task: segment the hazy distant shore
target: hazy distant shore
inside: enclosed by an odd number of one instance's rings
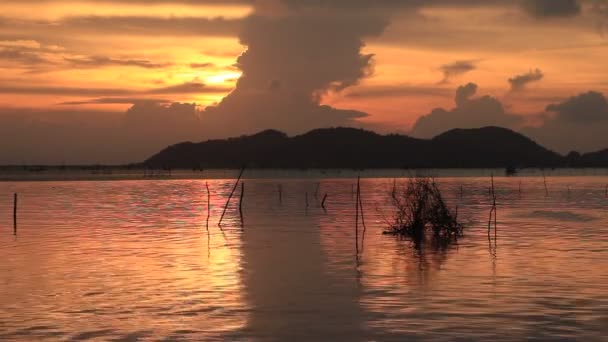
[[[167,180],[210,179],[230,179],[238,177],[238,169],[222,169],[188,170],[184,169],[170,170],[157,170],[120,166],[0,166],[0,181],[85,181],[126,180]],[[255,179],[340,178],[372,177],[377,178],[398,178],[411,177],[419,175],[437,177],[480,177],[493,175],[498,177],[506,176],[506,170],[502,168],[458,168],[426,169],[368,169],[362,170],[340,169],[269,169],[248,168],[243,178]],[[560,168],[548,169],[527,168],[518,170],[514,177],[540,177],[544,175],[553,177],[576,176],[608,176],[608,168]]]

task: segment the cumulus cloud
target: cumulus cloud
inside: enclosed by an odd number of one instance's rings
[[[442,65],[439,69],[443,72],[443,80],[439,83],[448,83],[455,77],[460,76],[476,69],[475,61],[469,60],[465,60],[461,61],[456,61],[452,63]]]
[[[572,97],[561,103],[547,106],[547,111],[556,113],[555,120],[566,122],[597,123],[598,122],[608,120],[608,103],[605,96],[601,93],[592,91]]]
[[[525,127],[524,132],[536,139],[541,143],[551,147],[565,154],[573,149],[582,152],[588,152],[608,148],[608,112],[608,101],[605,95],[598,92],[590,91],[572,97],[560,103],[548,105],[547,110],[554,117],[547,118],[541,127]]]
[[[528,84],[541,81],[544,77],[543,72],[538,68],[534,70],[531,70],[527,73],[515,76],[509,79],[508,81],[511,87],[511,91],[520,91],[524,89]]]
[[[388,24],[388,18],[385,14],[361,12],[329,11],[321,9],[316,5],[292,2],[288,7],[268,13],[268,7],[256,8],[256,13],[248,18],[239,37],[242,44],[247,46],[247,50],[238,58],[237,65],[243,76],[238,80],[236,89],[215,107],[208,108],[204,114],[204,120],[212,126],[221,127],[224,134],[244,134],[270,128],[280,129],[290,133],[299,133],[313,128],[342,125],[347,126],[358,125],[357,119],[367,116],[362,112],[336,109],[320,105],[322,96],[328,92],[338,92],[357,84],[363,78],[371,74],[373,70],[373,55],[362,53],[364,37],[380,35]]]
[[[448,130],[456,128],[478,128],[488,126],[499,126],[511,128],[514,127],[520,123],[520,117],[506,113],[503,106],[500,101],[495,98],[490,96],[474,97],[477,92],[478,86],[472,82],[457,89],[455,99],[456,107],[451,110],[439,108],[435,109],[430,113],[419,118],[414,125],[411,134],[416,137],[431,138]]]

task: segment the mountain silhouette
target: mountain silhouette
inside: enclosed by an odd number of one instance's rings
[[[525,136],[508,129],[497,127],[487,127],[476,129],[454,129],[439,135],[432,139],[419,139],[397,134],[382,135],[366,130],[350,128],[333,128],[317,129],[304,134],[292,137],[275,130],[268,130],[252,135],[226,139],[210,140],[198,143],[187,142],[170,146],[142,163],[144,167],[181,169],[192,168],[238,168],[244,165],[254,168],[286,168],[290,169],[329,168],[371,169],[384,168],[492,168],[567,167],[608,166],[608,150],[583,155],[572,153],[566,157],[547,149]]]

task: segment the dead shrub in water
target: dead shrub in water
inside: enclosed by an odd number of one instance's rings
[[[463,225],[458,222],[457,217],[457,210],[454,214],[446,205],[439,189],[434,181],[427,178],[417,178],[409,180],[408,184],[401,190],[393,190],[391,196],[393,204],[396,210],[394,217],[394,222],[389,222],[389,230],[384,233],[389,234],[405,236],[411,238],[416,242],[421,242],[429,235],[433,236],[433,241],[444,243],[456,240],[463,235]]]

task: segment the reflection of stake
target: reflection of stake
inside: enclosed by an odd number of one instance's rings
[[[522,193],[522,189],[521,185],[522,187],[522,183],[520,180],[519,185],[519,190],[518,188],[519,193],[519,197],[521,200]]]
[[[241,170],[233,188],[229,196],[224,208],[220,219],[218,223],[218,226],[221,226],[221,223],[224,217],[231,199],[236,189],[245,170],[245,166],[243,166]]]

